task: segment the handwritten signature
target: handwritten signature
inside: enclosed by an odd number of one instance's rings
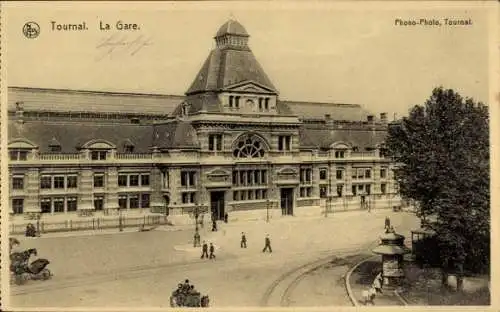
[[[113,55],[126,54],[133,56],[137,54],[141,50],[145,47],[152,45],[151,40],[146,38],[142,35],[139,36],[134,39],[130,40],[125,36],[117,34],[113,34],[113,35],[103,40],[95,48],[103,52],[95,59],[98,61],[108,57],[112,58]]]

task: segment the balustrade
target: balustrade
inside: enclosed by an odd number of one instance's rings
[[[49,153],[45,154],[39,154],[38,156],[39,160],[76,160],[80,159],[81,155],[80,153]]]
[[[377,157],[376,151],[366,151],[364,152],[351,152],[350,158],[363,158],[361,159],[368,158],[372,158]]]
[[[116,159],[152,159],[152,153],[117,153],[116,155]]]

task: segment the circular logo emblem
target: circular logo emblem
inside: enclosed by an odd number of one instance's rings
[[[35,22],[27,22],[23,27],[23,33],[25,36],[26,37],[30,39],[33,39],[39,36],[40,32],[40,26]]]

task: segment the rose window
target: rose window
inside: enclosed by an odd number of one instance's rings
[[[234,151],[232,156],[239,158],[255,158],[264,157],[264,145],[261,138],[257,136],[253,135],[248,135],[250,136],[245,136],[239,139],[237,143]]]

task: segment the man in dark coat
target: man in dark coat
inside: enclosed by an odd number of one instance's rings
[[[183,288],[184,288],[183,284],[178,284],[178,288],[172,293],[171,302],[171,304],[175,301],[178,306],[182,306],[184,303],[185,296],[183,292]]]
[[[217,225],[216,220],[213,220],[212,223],[212,230],[213,232],[217,231]]]
[[[207,259],[209,257],[208,254],[208,246],[206,242],[204,240],[202,247],[202,252],[201,259],[203,259],[206,255]]]
[[[187,293],[191,286],[188,279],[187,278],[182,286],[183,293]]]
[[[272,251],[270,239],[268,233],[265,238],[265,246],[262,252],[265,252],[267,249],[271,254],[272,252]]]
[[[215,257],[214,253],[215,249],[212,243],[210,243],[210,247],[209,252],[210,252],[209,257],[211,259],[215,259]]]
[[[225,213],[224,218],[224,222],[227,223],[228,223],[228,213]]]
[[[28,237],[36,237],[36,230],[34,225],[30,223],[29,223],[26,228],[26,231],[25,236]]]
[[[389,217],[386,217],[385,220],[385,225],[384,227],[387,233],[389,231],[390,227],[391,226]]]
[[[243,248],[247,248],[247,240],[244,232],[242,232],[241,235],[241,240],[240,247]]]

